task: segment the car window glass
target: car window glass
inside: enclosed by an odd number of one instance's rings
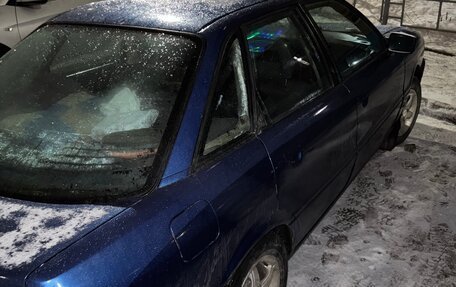
[[[183,36],[118,28],[52,25],[40,29],[22,42],[12,51],[0,59],[0,156],[0,165],[8,169],[9,173],[0,173],[0,194],[9,193],[25,195],[48,193],[60,198],[111,196],[135,192],[145,185],[160,145],[168,140],[164,135],[178,96],[187,84],[185,80],[198,54],[198,47],[192,40]]]
[[[303,36],[291,18],[287,17],[265,25],[254,27],[247,36],[250,56],[253,63],[257,92],[260,100],[267,113],[272,120],[276,119],[304,103],[314,98],[329,86],[329,82],[323,71],[322,66],[311,44],[311,40]]]
[[[381,39],[367,23],[357,15],[353,13],[350,9],[343,5],[334,1],[328,1],[321,4],[315,4],[308,6],[308,10],[311,16],[321,30],[323,35],[336,62],[337,67],[343,76],[346,76],[362,65],[362,63],[369,59],[378,52],[382,50],[383,46]]]
[[[250,130],[250,119],[248,105],[248,97],[246,85],[244,68],[239,40],[235,40],[230,48],[221,68],[215,94],[213,108],[211,112],[210,126],[204,149],[204,155],[208,154],[231,141]]]

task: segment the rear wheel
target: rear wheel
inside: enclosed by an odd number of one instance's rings
[[[421,95],[421,90],[420,81],[416,78],[414,78],[411,88],[405,97],[404,102],[405,102],[401,110],[398,121],[394,125],[392,130],[388,138],[387,138],[382,146],[383,149],[390,150],[396,146],[404,142],[410,134],[416,122],[420,109],[422,96]]]
[[[269,236],[252,251],[250,253],[244,262],[240,267],[234,278],[233,283],[229,286],[234,287],[286,287],[288,268],[288,258],[286,248],[283,242],[279,236]]]

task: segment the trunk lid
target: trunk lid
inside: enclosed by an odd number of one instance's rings
[[[119,207],[99,205],[73,205],[38,203],[0,197],[0,286],[24,286],[27,275],[62,250],[122,211],[124,207]]]

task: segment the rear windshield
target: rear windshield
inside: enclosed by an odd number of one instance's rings
[[[46,196],[59,198],[84,197],[107,197],[136,191],[145,185],[169,120],[177,97],[185,85],[185,80],[197,55],[197,45],[189,38],[170,34],[111,28],[76,26],[49,26],[41,29],[27,38],[15,49],[0,59],[0,194],[29,196]]]

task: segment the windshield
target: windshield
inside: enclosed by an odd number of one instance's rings
[[[169,34],[112,28],[81,26],[47,26],[34,33],[23,41],[16,49],[0,59],[0,194],[28,196],[44,195],[57,198],[76,197],[107,197],[136,191],[145,185],[177,97],[184,85],[184,79],[197,54],[197,45],[188,38]]]

